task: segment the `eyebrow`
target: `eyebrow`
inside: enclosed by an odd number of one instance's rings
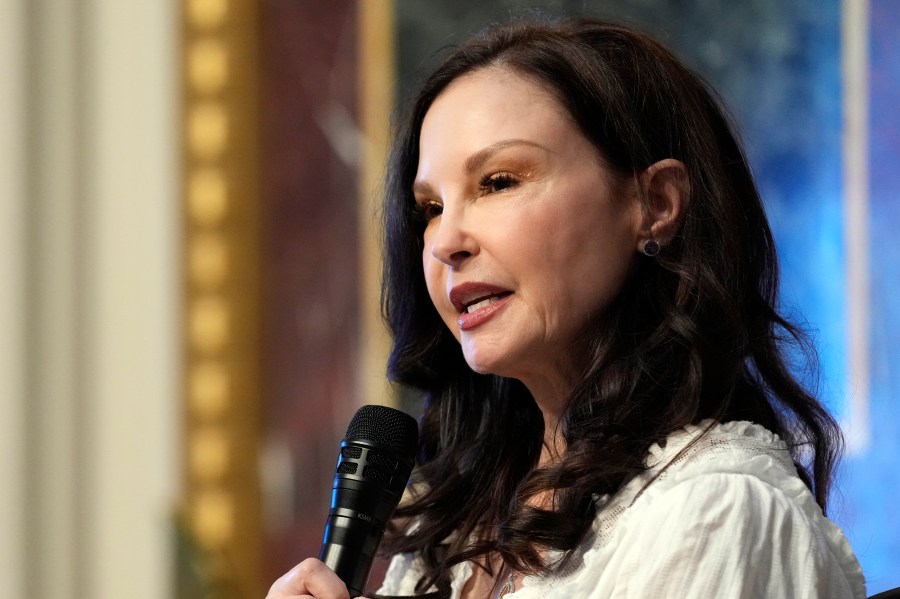
[[[464,163],[464,171],[470,175],[476,172],[495,154],[509,147],[523,145],[545,150],[544,146],[532,141],[524,139],[509,139],[496,142],[479,150],[467,158]],[[421,181],[416,181],[413,185],[413,190],[414,194],[428,195],[432,192],[432,188],[427,182]]]
[[[510,139],[500,141],[490,145],[478,151],[467,158],[464,164],[464,169],[467,174],[472,174],[480,169],[487,160],[492,156],[502,150],[512,146],[524,145],[536,148],[545,149],[541,145],[535,142],[523,139]]]

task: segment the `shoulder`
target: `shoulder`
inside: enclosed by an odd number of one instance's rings
[[[748,423],[702,424],[671,435],[666,443],[652,449],[648,458],[648,471],[627,488],[615,531],[615,549],[608,553],[608,566],[619,572],[615,586],[623,585],[624,596],[699,596],[712,593],[716,596],[770,596],[831,597],[864,596],[864,582],[860,567],[844,535],[837,526],[825,518],[808,489],[798,477],[784,443],[769,431]],[[601,509],[599,523],[606,517]]]
[[[717,468],[737,467],[742,471],[755,472],[763,476],[770,475],[795,477],[796,473],[791,456],[785,443],[779,436],[758,425],[748,422],[733,422],[721,423],[707,420],[695,425],[690,425],[672,433],[662,442],[651,446],[646,462],[651,473],[667,476],[667,472],[692,472],[706,467]],[[754,467],[758,461],[766,461],[768,465],[775,466],[775,471]]]

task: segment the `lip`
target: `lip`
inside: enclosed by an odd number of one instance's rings
[[[475,282],[467,282],[453,287],[449,294],[449,300],[460,315],[458,322],[461,331],[469,330],[480,325],[494,316],[507,305],[512,293],[509,289],[487,283]],[[491,296],[501,296],[493,302],[470,313],[465,310],[468,305]]]

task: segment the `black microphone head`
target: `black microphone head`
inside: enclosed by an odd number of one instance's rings
[[[333,484],[331,507],[319,556],[346,584],[352,598],[362,594],[374,556],[387,524],[399,502],[410,476],[418,443],[418,427],[415,419],[399,410],[379,405],[366,405],[359,409],[350,422],[346,436],[342,443]]]
[[[345,441],[368,441],[383,448],[391,450],[397,453],[399,457],[408,460],[414,457],[418,443],[418,425],[414,418],[403,412],[389,407],[378,405],[365,405],[359,409],[353,417],[348,427]]]

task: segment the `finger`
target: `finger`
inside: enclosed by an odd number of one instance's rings
[[[335,573],[322,562],[314,558],[308,558],[293,568],[273,584],[270,590],[271,599],[276,599],[280,597],[297,597],[305,595],[310,595],[317,599],[349,599],[349,594],[345,585]]]

